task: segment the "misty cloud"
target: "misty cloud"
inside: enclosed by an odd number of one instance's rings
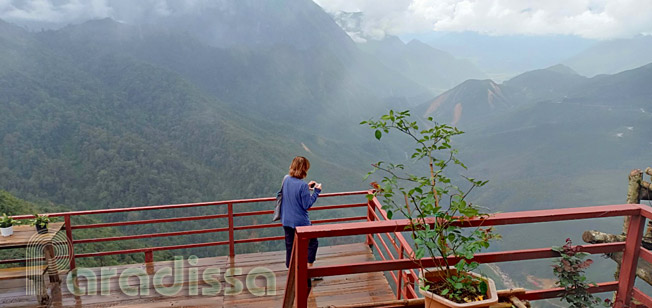
[[[387,34],[396,35],[433,31],[470,31],[493,35],[527,34],[532,35],[573,35],[593,39],[607,39],[629,37],[641,34],[652,34],[652,0],[629,0],[617,1],[595,0],[549,0],[545,1],[531,0],[395,0],[380,1],[372,0],[314,0],[334,17],[343,12],[359,12],[358,29],[345,29],[355,39],[371,38],[376,39]]]
[[[0,0],[0,19],[32,28],[40,27],[53,28],[79,23],[93,19],[112,18],[118,21],[133,23],[148,22],[156,18],[177,14],[189,14],[207,7],[218,7],[226,1],[194,0],[175,1],[171,0],[49,0]]]

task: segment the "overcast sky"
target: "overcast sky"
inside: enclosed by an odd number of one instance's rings
[[[369,38],[381,38],[386,34],[401,35],[434,31],[470,31],[494,35],[524,34],[531,35],[552,35],[556,34],[573,35],[593,39],[605,39],[631,37],[643,33],[652,35],[652,0],[313,0],[331,14],[341,11],[363,13],[358,14],[361,36]],[[214,0],[6,0],[0,0],[0,18],[17,24],[42,23],[62,24],[82,22],[89,19],[112,17],[116,19],[143,19],[156,15],[165,15],[175,11],[196,9],[202,6],[220,3]]]
[[[341,11],[352,12],[362,12],[361,29],[365,37],[379,37],[385,34],[400,35],[432,31],[470,31],[494,35],[524,34],[529,35],[576,35],[584,38],[597,39],[607,39],[629,37],[641,34],[652,34],[652,0],[313,0],[330,13]]]

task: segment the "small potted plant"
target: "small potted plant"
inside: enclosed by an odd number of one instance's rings
[[[474,188],[484,186],[487,182],[462,176],[458,179],[448,177],[445,172],[449,166],[458,166],[460,170],[467,169],[465,165],[456,158],[457,151],[451,147],[451,138],[462,133],[458,128],[435,122],[431,116],[425,125],[420,126],[417,121],[411,120],[409,111],[395,112],[391,110],[379,120],[362,121],[375,131],[375,138],[379,140],[386,134],[393,132],[399,132],[413,142],[415,149],[411,156],[412,160],[409,165],[380,162],[373,164],[374,168],[367,177],[379,170],[384,174],[380,183],[372,182],[374,193],[367,196],[382,198],[383,207],[391,220],[394,213],[399,212],[411,222],[406,231],[410,231],[414,242],[415,253],[411,257],[420,267],[419,281],[421,294],[425,296],[425,308],[442,307],[488,307],[498,301],[494,283],[491,279],[472,273],[480,264],[471,260],[475,254],[488,247],[491,240],[500,237],[490,228],[478,227],[471,230],[461,228],[462,224],[471,219],[488,217],[480,207],[467,201],[467,197]],[[442,258],[436,268],[427,268],[421,265],[423,258]],[[448,261],[447,257],[455,257],[460,261],[453,264]],[[467,189],[463,190],[456,185],[466,185]]]
[[[45,234],[49,231],[47,227],[48,225],[51,221],[48,215],[44,215],[34,214],[34,219],[31,221],[31,225],[35,226],[38,234]]]
[[[11,236],[13,233],[13,225],[17,225],[18,223],[11,217],[9,217],[5,212],[0,219],[0,231],[2,236],[5,237]]]

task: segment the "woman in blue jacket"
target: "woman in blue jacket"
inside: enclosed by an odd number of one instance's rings
[[[310,163],[305,157],[297,156],[293,160],[290,166],[288,175],[284,178],[282,188],[281,220],[285,233],[286,255],[286,267],[289,267],[295,233],[295,228],[299,226],[310,226],[311,222],[308,215],[308,210],[316,201],[322,189],[321,185],[312,180],[306,184],[303,180],[307,175]],[[310,239],[308,247],[308,266],[312,266],[315,260],[318,246],[318,239]],[[313,191],[311,195],[311,188]]]

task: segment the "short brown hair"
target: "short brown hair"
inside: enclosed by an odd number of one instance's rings
[[[305,178],[307,175],[308,170],[310,167],[310,163],[308,159],[304,157],[300,156],[296,156],[293,160],[289,168],[289,175],[293,177],[295,177],[301,179]]]

